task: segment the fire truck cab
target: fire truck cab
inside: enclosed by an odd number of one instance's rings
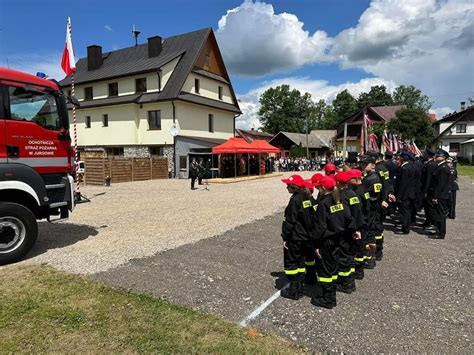
[[[65,97],[55,82],[24,73],[0,67],[0,265],[17,261],[24,257],[34,245],[38,232],[37,220],[54,218],[59,219],[68,217],[70,211],[74,210],[74,166],[66,102]]]

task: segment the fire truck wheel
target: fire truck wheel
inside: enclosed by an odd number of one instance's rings
[[[20,260],[28,253],[35,243],[37,238],[38,230],[36,219],[32,212],[27,208],[19,204],[7,202],[0,202],[0,265],[15,262]]]

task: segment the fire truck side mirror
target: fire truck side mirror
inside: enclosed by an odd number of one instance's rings
[[[80,102],[73,96],[66,96],[67,98],[68,103],[70,103],[75,106],[78,107],[80,107]]]

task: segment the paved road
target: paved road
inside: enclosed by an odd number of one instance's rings
[[[458,219],[448,222],[447,240],[430,240],[424,235],[413,232],[407,236],[397,236],[387,230],[385,258],[374,270],[367,270],[365,279],[357,284],[357,293],[350,295],[338,294],[338,306],[332,310],[319,309],[309,304],[312,288],[306,288],[307,297],[297,302],[279,298],[261,313],[250,325],[265,331],[276,333],[316,351],[369,352],[400,352],[404,351],[425,352],[474,353],[472,342],[473,325],[472,281],[474,246],[472,239],[474,232],[473,212],[474,186],[470,180],[463,178],[461,183],[462,189],[458,203]],[[163,297],[174,303],[186,305],[239,322],[275,293],[286,281],[281,277],[282,261],[279,232],[281,224],[282,212],[262,220],[241,226],[222,235],[163,252],[151,257],[133,260],[124,266],[94,275],[98,279],[114,285]]]

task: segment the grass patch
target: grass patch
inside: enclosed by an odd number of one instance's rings
[[[208,353],[291,353],[300,351],[296,346],[274,336],[262,334],[253,329],[243,328],[213,316],[200,313],[191,309],[174,305],[147,295],[131,293],[106,286],[84,277],[62,273],[46,266],[9,266],[0,268],[0,346],[1,352],[63,352],[125,352]]]
[[[458,165],[457,168],[458,175],[462,175],[470,177],[472,179],[474,179],[474,166],[464,165]]]

